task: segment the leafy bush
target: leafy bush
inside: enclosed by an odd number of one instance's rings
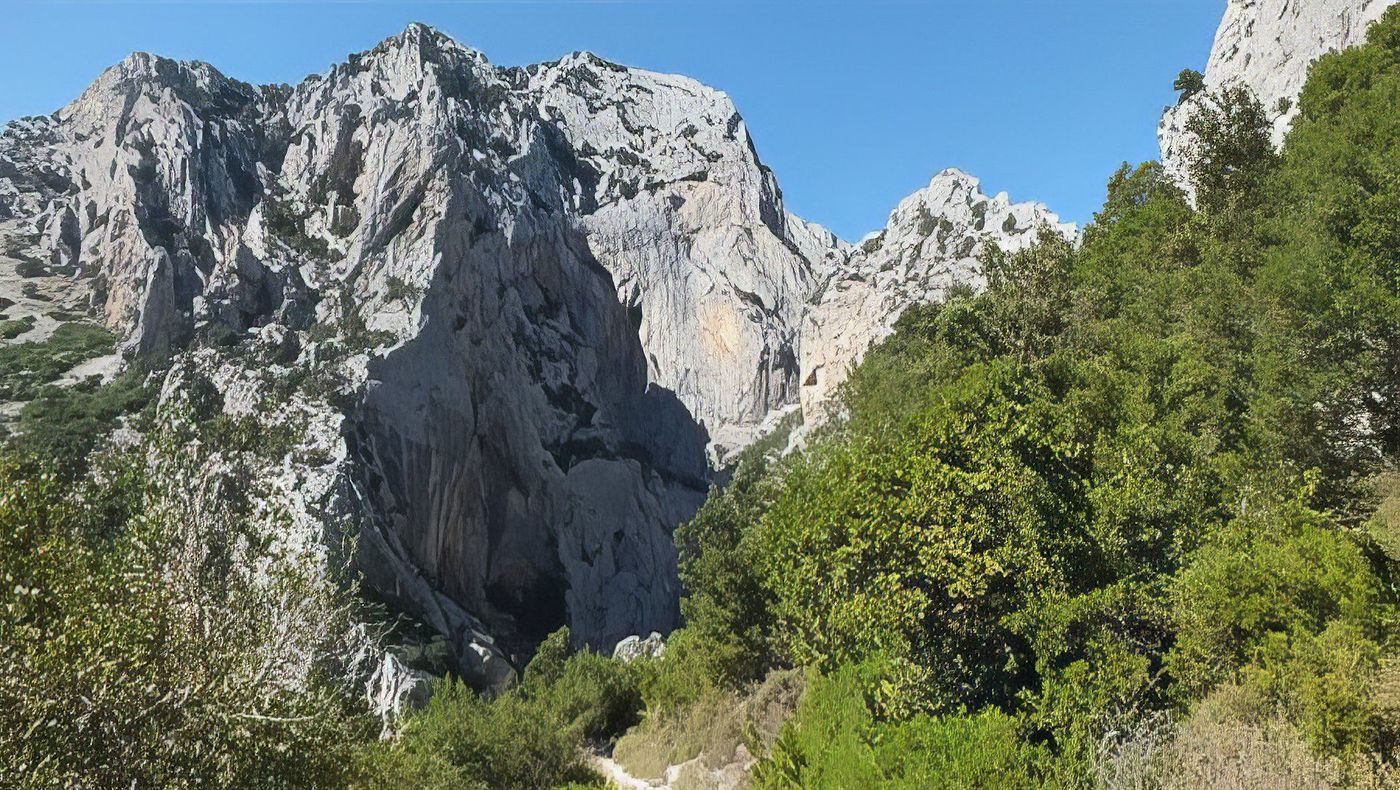
[[[636,722],[641,703],[632,669],[621,661],[572,648],[567,627],[550,635],[525,670],[524,683],[489,700],[457,680],[439,682],[427,707],[406,719],[397,740],[366,746],[357,757],[358,783],[369,788],[444,787],[535,788],[577,783],[595,786],[596,779],[583,760],[583,746],[611,739]]]
[[[1357,466],[1356,454],[1378,444],[1393,458],[1400,450],[1400,271],[1395,260],[1400,238],[1394,218],[1400,190],[1394,175],[1400,168],[1400,118],[1394,109],[1400,95],[1400,12],[1392,9],[1369,31],[1368,45],[1326,55],[1315,63],[1299,99],[1299,116],[1291,131],[1278,172],[1274,214],[1267,228],[1279,241],[1258,276],[1267,300],[1268,335],[1283,342],[1271,343],[1264,373],[1280,382],[1276,419],[1287,422],[1282,437],[1308,436],[1323,430],[1334,433],[1336,450],[1304,459],[1318,467]],[[1280,448],[1294,458],[1308,451],[1295,441]]]
[[[33,328],[36,322],[34,315],[26,315],[16,319],[0,321],[0,339],[10,340],[15,338]]]
[[[563,732],[583,741],[604,741],[620,734],[636,722],[642,703],[635,672],[620,660],[581,650],[566,659],[557,671],[530,671],[535,667],[538,657],[527,667],[527,676],[523,691],[540,705],[560,726]],[[562,628],[560,632],[567,638],[568,630]]]
[[[18,425],[24,448],[32,454],[52,460],[57,470],[73,477],[84,472],[87,457],[123,416],[140,412],[152,402],[155,394],[144,370],[134,366],[104,385],[89,381],[66,387],[46,386],[39,390],[34,399],[22,407]]]
[[[1271,119],[1249,88],[1232,86],[1207,95],[1188,119],[1186,129],[1195,136],[1196,146],[1188,166],[1199,205],[1204,212],[1224,216],[1238,216],[1235,212],[1256,207],[1266,197],[1264,187],[1280,160],[1270,138]]]
[[[1235,669],[1255,660],[1266,659],[1279,648],[1287,652],[1337,627],[1345,627],[1361,640],[1375,640],[1395,614],[1393,608],[1383,600],[1379,581],[1359,547],[1327,523],[1326,517],[1295,501],[1234,521],[1198,553],[1176,581],[1174,592],[1178,638],[1167,660],[1181,693],[1196,696],[1229,677]]]
[[[345,605],[304,566],[263,561],[269,575],[254,577],[255,557],[246,555],[248,529],[211,488],[191,487],[208,460],[170,447],[154,447],[155,466],[146,467],[145,452],[104,460],[93,479],[68,484],[36,462],[0,458],[0,739],[0,779],[8,786],[87,786],[97,777],[108,786],[337,786],[343,783],[352,743],[369,735],[371,722],[357,714],[336,677],[337,641]]]
[[[773,749],[754,771],[756,788],[959,788],[968,787],[1013,788],[1038,786],[1034,771],[1043,756],[1021,739],[1018,722],[993,708],[977,714],[934,717],[921,714],[899,722],[881,721],[872,710],[873,690],[881,683],[886,669],[879,660],[852,667],[812,680],[795,717],[784,728]]]
[[[688,593],[681,606],[688,627],[670,637],[663,659],[653,663],[643,682],[648,708],[660,712],[687,706],[712,689],[725,688],[734,690],[762,678],[771,662],[771,595],[761,581],[753,531],[777,486],[771,473],[773,444],[761,442],[741,453],[729,485],[714,490],[694,518],[675,531],[680,578]]]
[[[471,787],[494,788],[545,788],[589,778],[577,741],[558,725],[547,709],[519,692],[508,692],[493,700],[484,700],[462,682],[451,681],[437,685],[430,703],[409,720],[396,741],[373,745],[363,751],[357,761],[358,783],[367,788],[448,788]]]
[[[1204,77],[1200,72],[1193,69],[1183,69],[1173,83],[1173,90],[1180,92],[1179,103],[1184,101],[1205,90]]]
[[[1044,590],[1063,586],[1065,569],[1053,557],[1092,573],[1093,563],[1073,528],[1080,503],[1055,496],[1070,485],[1062,476],[1075,465],[1075,446],[1056,429],[1056,407],[1012,364],[972,372],[945,393],[946,405],[926,414],[917,427],[893,443],[865,437],[817,448],[789,472],[784,490],[764,515],[758,539],[766,585],[774,592],[784,654],[799,665],[815,664],[827,669],[881,653],[909,661],[919,677],[911,677],[905,705],[941,710],[1006,701],[1023,680],[1015,665],[1026,666],[1025,644],[1002,623]]]

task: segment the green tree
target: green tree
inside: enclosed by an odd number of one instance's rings
[[[687,593],[680,606],[687,626],[670,640],[659,673],[648,681],[650,703],[673,708],[692,701],[708,688],[734,688],[761,679],[774,660],[770,646],[772,624],[770,595],[761,582],[753,547],[753,533],[777,486],[775,477],[769,473],[774,463],[757,447],[743,453],[727,486],[716,488],[693,519],[675,532],[681,581]]]
[[[820,446],[789,471],[781,494],[762,518],[759,553],[767,585],[773,593],[782,649],[793,662],[831,668],[879,653],[908,662],[920,675],[911,678],[904,705],[940,710],[1007,699],[1028,669],[1024,646],[1002,621],[1040,591],[1065,585],[1067,565],[1050,558],[1064,558],[1078,565],[1077,573],[1092,574],[1096,564],[1083,556],[1081,500],[1071,494],[1079,444],[1057,424],[1057,407],[1020,367],[1010,362],[972,371],[943,392],[943,406],[923,416],[912,431],[889,442],[866,436]]]
[[[0,784],[25,787],[83,786],[100,776],[102,786],[180,787],[213,786],[332,787],[342,785],[353,745],[373,732],[373,723],[351,704],[337,650],[347,603],[308,569],[242,553],[236,547],[251,534],[244,520],[218,497],[219,485],[190,489],[189,480],[207,479],[208,458],[195,449],[154,446],[150,463],[144,453],[102,459],[98,476],[67,482],[41,462],[0,457],[0,740]],[[267,575],[252,574],[259,558]]]
[[[1204,91],[1205,87],[1204,77],[1201,72],[1188,68],[1181,71],[1173,83],[1172,89],[1179,92],[1179,104]]]
[[[1074,265],[1074,242],[1043,226],[1038,232],[1037,243],[1024,251],[1008,255],[995,248],[987,253],[983,262],[990,308],[987,317],[1000,352],[1027,363],[1047,357],[1074,314],[1074,297],[1070,278]]]
[[[1270,343],[1262,366],[1275,402],[1270,418],[1279,422],[1278,437],[1324,435],[1327,454],[1306,459],[1310,464],[1364,470],[1378,450],[1393,456],[1400,453],[1400,231],[1395,218],[1400,212],[1400,120],[1394,109],[1400,98],[1400,14],[1392,9],[1369,32],[1368,45],[1322,57],[1315,65],[1299,100],[1299,116],[1288,140],[1278,178],[1270,233],[1279,241],[1258,277],[1266,300]],[[1303,451],[1294,443],[1282,450],[1295,456]]]
[[[1188,119],[1186,128],[1196,139],[1187,170],[1201,210],[1212,216],[1235,215],[1240,211],[1255,208],[1264,200],[1263,186],[1280,161],[1271,141],[1272,123],[1261,104],[1249,89],[1239,86],[1231,86],[1207,95]]]
[[[1038,786],[1036,771],[1044,756],[1023,740],[1018,721],[993,708],[974,715],[916,716],[901,722],[882,721],[872,710],[872,688],[879,685],[887,670],[877,658],[812,680],[795,717],[786,724],[769,755],[754,770],[755,786],[767,790],[791,788],[995,788],[1028,788]]]

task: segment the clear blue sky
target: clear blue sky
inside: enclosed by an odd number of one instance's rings
[[[527,0],[408,2],[337,0],[169,0],[146,2],[135,0],[0,0],[0,120],[51,112],[73,98],[104,68],[135,49],[210,62],[230,76],[251,82],[296,82],[419,21],[433,25],[504,65],[528,64],[584,48],[628,65],[686,74],[730,93],[746,119],[763,160],[776,171],[791,210],[852,240],[882,226],[893,205],[947,166],[958,166],[982,178],[985,190],[1045,202],[1067,219],[1084,222],[1100,204],[1106,179],[1119,162],[1156,158],[1155,126],[1162,107],[1175,99],[1170,85],[1181,67],[1203,67],[1225,0],[707,0]]]

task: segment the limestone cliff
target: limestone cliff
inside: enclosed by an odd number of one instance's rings
[[[980,290],[985,284],[979,260],[990,243],[1009,253],[1033,244],[1042,227],[1069,237],[1077,231],[1039,203],[1011,203],[1005,192],[990,198],[982,192],[979,180],[955,168],[935,175],[929,186],[905,198],[892,212],[885,229],[871,235],[828,272],[804,317],[801,369],[803,373],[802,409],[809,420],[819,419],[850,368],[871,344],[889,334],[902,311],[911,304],[939,301],[956,285]]]
[[[713,471],[782,414],[800,407],[815,421],[846,371],[910,303],[941,297],[954,283],[980,284],[977,257],[987,244],[1023,247],[1042,223],[1069,233],[1043,206],[983,195],[975,178],[949,170],[897,207],[886,229],[857,248],[791,214],[729,97],[686,78],[626,68],[585,53],[526,68],[503,68],[430,28],[418,25],[296,86],[250,86],[202,65],[136,54],[105,72],[80,98],[51,116],[12,122],[0,141],[0,293],[17,313],[48,315],[56,296],[119,334],[125,359],[167,362],[166,391],[210,384],[225,410],[292,432],[292,448],[267,459],[266,480],[290,522],[283,539],[299,546],[357,536],[358,562],[378,594],[446,636],[459,669],[486,683],[500,682],[544,634],[564,623],[597,647],[676,625],[678,594],[671,531],[699,507]],[[39,340],[57,324],[47,319],[10,343]]]

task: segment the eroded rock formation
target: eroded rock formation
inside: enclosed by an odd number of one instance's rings
[[[802,408],[808,419],[818,420],[851,366],[872,343],[888,335],[899,316],[909,305],[942,300],[955,285],[980,290],[985,284],[979,259],[991,243],[1010,253],[1033,244],[1042,227],[1069,237],[1077,231],[1072,224],[1065,224],[1042,203],[1011,203],[1005,192],[990,198],[981,191],[979,179],[952,168],[935,176],[929,186],[905,198],[891,214],[884,229],[867,237],[836,266],[831,268],[804,317],[801,369],[803,373]]]
[[[910,303],[941,297],[954,283],[980,284],[979,253],[989,244],[1023,247],[1041,224],[1069,233],[1043,206],[983,195],[975,178],[950,170],[898,206],[885,229],[857,249],[791,214],[730,99],[692,80],[622,67],[584,53],[529,68],[504,68],[425,26],[418,26],[295,86],[246,86],[205,65],[136,54],[104,73],[78,100],[51,116],[14,122],[0,137],[0,267],[38,266],[31,279],[61,286],[122,338],[126,357],[168,360],[167,390],[206,380],[221,394],[222,410],[294,432],[293,450],[269,459],[266,479],[290,521],[285,540],[304,544],[355,535],[359,562],[377,593],[445,635],[459,668],[486,684],[502,682],[541,636],[566,622],[580,639],[605,648],[631,633],[665,632],[676,624],[678,594],[671,530],[699,507],[714,469],[781,415],[801,407],[815,420],[846,371]],[[396,699],[408,692],[387,676],[380,696]]]

